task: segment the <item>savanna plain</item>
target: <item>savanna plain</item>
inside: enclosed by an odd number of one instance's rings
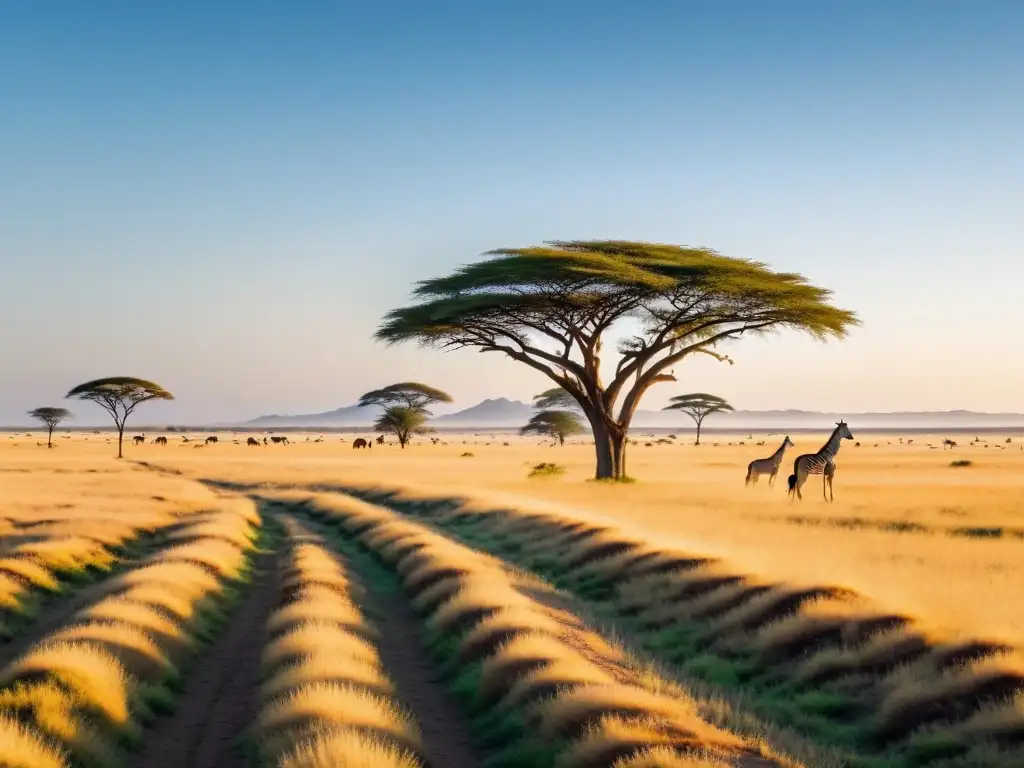
[[[36,434],[0,435],[0,765],[24,768],[136,766],[323,766],[428,768],[793,768],[1020,768],[1024,757],[1024,436],[1002,434],[964,437],[946,451],[940,435],[869,435],[850,425],[858,442],[845,441],[837,460],[833,504],[823,500],[820,476],[807,481],[803,501],[789,499],[786,479],[796,455],[818,449],[827,435],[796,434],[775,483],[743,484],[748,462],[772,454],[784,435],[708,434],[702,440],[637,433],[627,452],[629,483],[593,482],[593,446],[581,439],[556,447],[537,439],[480,431],[353,450],[353,434],[288,434],[289,444],[247,445],[248,433],[219,432],[215,445],[169,433],[167,445],[126,445],[122,461],[108,435],[60,431],[49,450]]]

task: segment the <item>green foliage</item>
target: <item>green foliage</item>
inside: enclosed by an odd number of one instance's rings
[[[57,407],[41,407],[29,411],[28,415],[51,429],[61,422],[72,417],[72,413],[68,409]]]
[[[387,407],[393,405],[401,405],[411,409],[420,411],[429,416],[428,405],[435,403],[452,403],[452,398],[448,393],[427,385],[417,382],[400,382],[383,388],[365,393],[360,398],[358,404],[361,407],[372,405],[379,405]]]
[[[535,434],[550,437],[560,444],[564,444],[565,437],[583,432],[583,426],[578,417],[569,411],[559,410],[545,410],[534,414],[528,423],[519,430],[522,435]]]
[[[544,411],[549,410],[570,410],[579,409],[579,404],[572,394],[561,387],[554,387],[534,396],[533,401],[533,407],[538,410]]]
[[[729,412],[736,410],[724,398],[704,393],[690,393],[670,398],[670,404],[664,407],[663,410],[678,410],[688,414],[698,423],[705,417],[714,413]]]
[[[559,476],[565,473],[566,469],[565,467],[556,463],[542,462],[533,466],[528,476],[531,477],[538,477]]]
[[[664,407],[663,410],[677,410],[687,414],[694,420],[697,426],[697,439],[695,443],[699,444],[701,424],[707,416],[717,413],[728,412],[735,410],[726,400],[718,396],[705,393],[690,393],[670,398],[670,404]]]
[[[374,421],[374,428],[382,432],[394,434],[403,449],[415,434],[421,434],[431,431],[426,426],[427,414],[422,410],[404,405],[391,405]]]

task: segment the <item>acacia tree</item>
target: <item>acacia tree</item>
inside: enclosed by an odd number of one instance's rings
[[[670,398],[670,404],[664,407],[663,410],[678,410],[690,416],[696,422],[696,438],[695,445],[700,445],[700,433],[703,420],[708,416],[718,413],[733,411],[734,409],[726,400],[720,397],[704,393],[690,393]]]
[[[403,405],[393,405],[386,408],[380,416],[374,421],[374,428],[382,432],[395,434],[403,450],[414,435],[431,431],[426,425],[428,415],[423,411]]]
[[[544,410],[534,414],[529,421],[520,431],[521,435],[535,434],[549,437],[560,445],[564,445],[565,437],[583,432],[583,425],[575,414],[567,410]]]
[[[401,382],[362,394],[357,405],[363,407],[372,405],[383,406],[385,410],[375,423],[374,428],[384,432],[395,433],[403,450],[413,434],[420,434],[430,431],[424,426],[431,413],[427,406],[437,403],[452,403],[452,397],[446,392],[418,382]]]
[[[96,403],[110,414],[114,421],[118,432],[118,458],[123,458],[123,434],[126,420],[140,404],[154,399],[173,400],[173,395],[158,384],[133,377],[109,377],[80,384],[68,392],[67,397]]]
[[[61,422],[73,416],[70,411],[64,408],[56,407],[39,407],[28,412],[29,416],[38,421],[48,428],[48,440],[47,447],[52,449],[52,433],[55,427]]]
[[[445,349],[474,348],[483,352],[499,352],[538,371],[573,396],[589,422],[594,435],[597,479],[625,476],[625,446],[628,427],[643,395],[655,383],[676,380],[671,368],[696,353],[731,362],[731,358],[714,350],[717,344],[742,336],[762,334],[789,327],[820,338],[841,337],[858,322],[856,314],[829,304],[831,291],[812,285],[800,274],[776,272],[761,262],[723,256],[708,249],[621,241],[572,241],[515,249],[501,249],[485,254],[492,258],[459,268],[449,276],[419,282],[414,291],[416,303],[387,313],[375,337],[389,344],[412,341]],[[619,358],[609,380],[601,375],[602,342],[625,317],[639,321],[640,331],[620,343]]]

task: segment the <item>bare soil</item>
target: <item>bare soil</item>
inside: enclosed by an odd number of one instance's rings
[[[196,666],[186,674],[189,681],[178,700],[176,714],[156,722],[146,735],[144,749],[135,762],[137,768],[248,768],[249,762],[239,750],[239,741],[254,719],[258,702],[257,689],[260,679],[259,659],[265,640],[265,627],[278,593],[278,554],[269,552],[258,554],[254,560],[254,578],[247,595],[224,633],[201,657]]]
[[[397,697],[418,720],[423,740],[423,755],[429,762],[430,768],[477,768],[483,764],[472,748],[462,709],[441,681],[437,668],[426,655],[423,644],[422,622],[402,595],[391,593],[375,596],[373,621],[381,632],[378,647],[384,667],[396,687]]]

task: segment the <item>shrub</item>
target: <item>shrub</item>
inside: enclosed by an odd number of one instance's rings
[[[546,462],[542,462],[533,466],[528,476],[531,477],[541,477],[558,476],[564,474],[566,470],[565,467],[556,463]]]

